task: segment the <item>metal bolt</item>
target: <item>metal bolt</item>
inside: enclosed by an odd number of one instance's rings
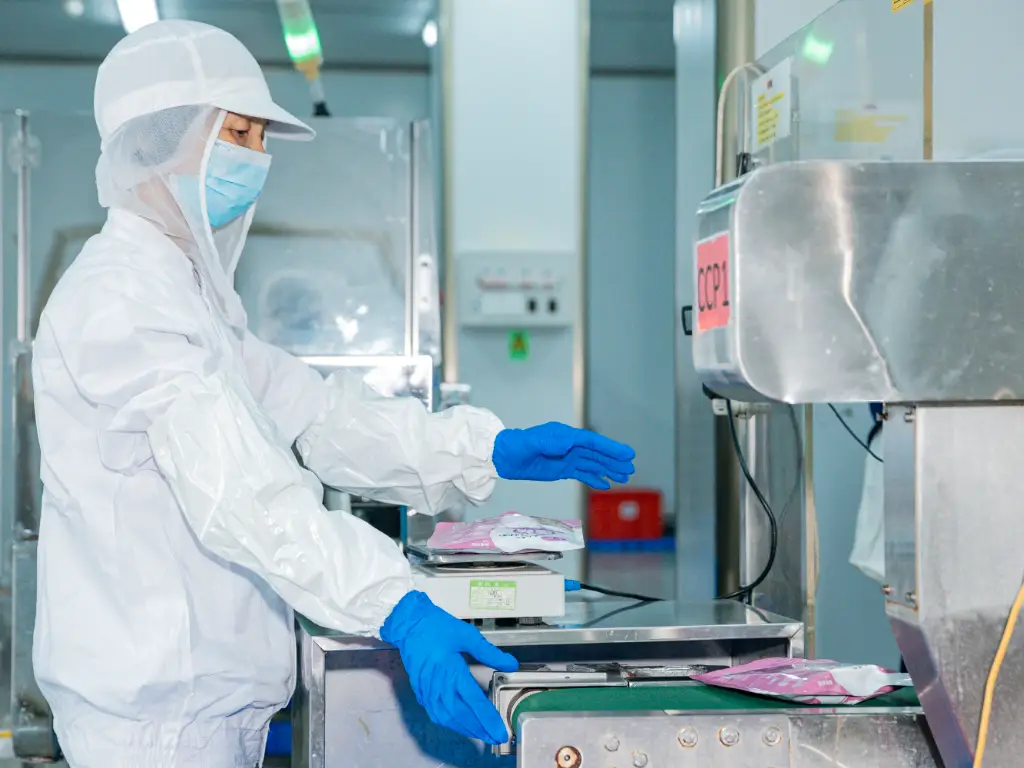
[[[575,747],[569,746],[564,746],[557,751],[556,756],[556,768],[579,768],[582,764],[582,757],[579,751]]]
[[[740,733],[736,728],[730,727],[724,727],[719,732],[719,738],[722,744],[727,747],[731,747],[737,745],[740,740]]]
[[[693,748],[697,746],[698,742],[698,733],[693,727],[686,727],[681,730],[678,735],[678,741],[680,745],[685,748]]]
[[[765,730],[763,736],[763,740],[766,745],[770,747],[778,746],[782,741],[782,734],[780,729],[774,726],[772,726]]]
[[[609,752],[614,752],[618,750],[620,746],[620,742],[615,736],[611,736],[606,739],[604,745],[604,749]]]
[[[912,591],[906,593],[906,601],[912,605],[916,605],[916,593]]]
[[[891,596],[893,592],[893,588],[889,585],[884,585],[881,589],[883,595],[887,596]]]
[[[648,756],[643,751],[638,751],[633,754],[633,764],[634,768],[645,768],[648,764]]]

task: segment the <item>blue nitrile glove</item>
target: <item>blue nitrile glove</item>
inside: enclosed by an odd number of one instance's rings
[[[633,460],[636,454],[632,448],[595,433],[558,423],[549,423],[524,430],[505,429],[497,435],[493,449],[492,460],[498,475],[505,479],[543,481],[575,479],[597,490],[606,490],[610,488],[608,480],[624,484],[634,472]]]
[[[508,741],[508,733],[501,717],[472,675],[462,654],[466,653],[482,664],[502,672],[515,672],[519,667],[517,659],[490,644],[476,628],[454,617],[432,603],[427,594],[412,590],[397,604],[381,629],[381,638],[398,649],[418,702],[422,705],[434,723],[470,737],[492,744],[502,744]]]

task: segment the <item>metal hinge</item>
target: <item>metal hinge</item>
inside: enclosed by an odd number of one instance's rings
[[[731,403],[733,416],[739,419],[745,419],[750,418],[759,414],[771,413],[771,405],[766,403],[746,403],[734,401]],[[712,410],[714,415],[720,417],[728,415],[728,400],[716,398],[712,400]]]

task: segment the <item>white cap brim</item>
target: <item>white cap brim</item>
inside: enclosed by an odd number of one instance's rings
[[[267,120],[267,135],[276,139],[300,141],[312,140],[316,134],[312,128],[279,106],[269,98],[253,94],[228,96],[217,100],[216,107],[241,115]]]

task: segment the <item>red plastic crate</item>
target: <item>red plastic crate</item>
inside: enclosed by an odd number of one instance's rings
[[[651,489],[625,489],[606,491],[591,491],[589,498],[587,537],[592,540],[632,540],[661,538],[663,534],[662,499],[660,491]]]

